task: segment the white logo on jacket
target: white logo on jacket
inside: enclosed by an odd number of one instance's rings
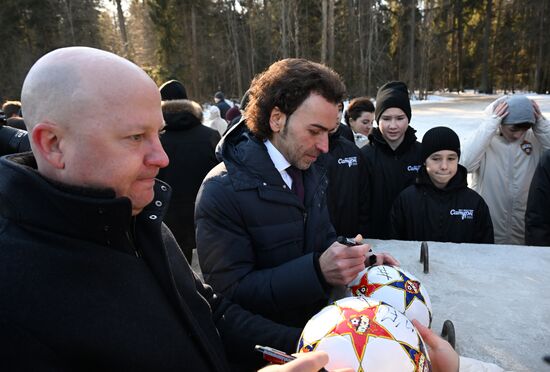
[[[349,167],[358,165],[357,159],[358,158],[354,156],[354,157],[339,158],[337,162],[339,163],[337,164],[347,164],[348,166]]]
[[[418,172],[420,170],[421,166],[422,165],[410,165],[407,167],[407,171],[412,172]]]
[[[474,210],[470,209],[451,209],[450,211],[450,215],[460,215],[462,220],[469,219],[473,219],[474,215]]]

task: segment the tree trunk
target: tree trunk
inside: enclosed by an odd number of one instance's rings
[[[327,16],[328,0],[322,0],[321,4],[322,10],[322,20],[321,43],[321,63],[326,64],[327,60],[327,33],[328,23]]]
[[[235,1],[237,0],[232,0],[230,4],[230,12],[227,12],[228,16],[229,29],[231,34],[233,56],[237,86],[238,94],[242,94],[243,93],[241,68],[239,47],[238,38],[238,27],[235,14]]]
[[[282,26],[281,30],[282,54],[283,58],[288,58],[289,56],[288,40],[287,31],[287,7],[286,0],[281,0],[281,26]]]
[[[457,47],[456,70],[456,76],[457,88],[458,92],[463,92],[463,54],[463,7],[462,0],[456,0],[455,7],[455,12],[457,32]]]
[[[301,54],[300,49],[300,29],[299,8],[299,0],[294,0],[293,2],[293,6],[294,28],[294,40],[295,58],[299,58]]]
[[[491,36],[492,10],[492,0],[487,0],[485,12],[485,24],[483,37],[482,52],[482,75],[480,93],[492,93],[492,88],[489,84],[489,40]]]
[[[327,30],[327,41],[328,61],[328,65],[334,67],[334,55],[335,41],[334,6],[334,0],[328,0],[328,12],[327,21],[328,25]]]
[[[69,23],[71,38],[73,46],[74,45],[76,45],[75,32],[74,33],[73,18],[72,13],[71,0],[64,0],[65,8],[66,8],[67,18]]]
[[[125,57],[129,58],[129,48],[127,35],[125,23],[125,19],[121,4],[121,0],[113,0],[116,2],[117,10],[117,14],[118,22],[121,34],[122,41],[124,49]]]
[[[374,0],[368,0],[368,14],[367,16],[369,21],[368,34],[367,44],[366,49],[366,75],[367,77],[366,82],[366,86],[364,86],[362,91],[362,95],[366,94],[369,90],[374,92],[372,80],[372,75],[374,68],[374,61],[373,57],[374,47],[374,37],[376,32],[375,29],[377,24],[375,19],[376,15],[375,11],[373,10]]]
[[[196,17],[196,8],[193,3],[191,6],[191,26],[192,48],[192,64],[191,69],[192,73],[192,77],[191,77],[193,93],[198,95],[199,85],[199,75],[198,56],[199,50],[197,40]]]
[[[410,6],[410,19],[409,42],[409,79],[408,86],[412,96],[414,96],[415,86],[415,41],[416,7],[416,0],[412,0]]]
[[[543,60],[544,38],[545,33],[544,24],[544,20],[546,8],[546,0],[541,0],[538,4],[540,8],[539,16],[538,39],[538,50],[536,62],[535,77],[535,91],[538,93],[543,93],[542,84],[542,70]]]

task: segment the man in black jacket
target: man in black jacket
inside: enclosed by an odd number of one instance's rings
[[[427,131],[423,138],[422,145],[422,156],[425,160],[420,170],[415,184],[410,186],[400,193],[393,205],[391,212],[391,237],[398,240],[434,241],[464,243],[481,243],[490,244],[494,243],[493,228],[488,206],[480,195],[467,186],[467,170],[458,163],[460,155],[460,140],[453,130],[447,127],[435,127]]]
[[[336,236],[330,222],[326,202],[327,181],[325,168],[314,163],[317,158],[328,151],[328,133],[336,128],[338,112],[337,104],[342,98],[345,88],[338,75],[325,66],[302,59],[285,59],[275,63],[253,80],[249,92],[250,100],[245,113],[247,130],[240,129],[241,124],[232,128],[224,137],[219,156],[223,162],[214,168],[205,179],[197,197],[196,217],[198,258],[206,282],[248,310],[287,325],[303,327],[309,318],[325,305],[332,285],[346,285],[364,268],[369,249],[367,243],[349,247],[335,242]],[[379,263],[385,260],[396,261],[380,253]]]
[[[169,230],[161,223],[170,195],[169,185],[155,179],[159,169],[168,165],[168,159],[158,138],[164,126],[157,87],[144,71],[127,60],[110,53],[91,48],[71,47],[56,50],[42,57],[31,69],[24,82],[22,96],[33,152],[0,158],[0,330],[0,365],[2,370],[56,371],[95,370],[118,371],[229,371],[228,359],[251,361],[255,342],[266,344],[291,352],[301,330],[282,326],[250,313],[216,295],[194,275]]]

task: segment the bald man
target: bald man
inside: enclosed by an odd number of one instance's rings
[[[23,86],[22,99],[33,152],[0,158],[0,369],[5,370],[228,371],[230,361],[249,364],[247,368],[259,362],[252,356],[254,343],[265,344],[291,352],[301,330],[281,326],[249,313],[217,296],[194,275],[169,230],[161,223],[170,195],[170,187],[154,178],[169,161],[158,139],[164,125],[159,90],[147,74],[131,62],[108,52],[82,47],[57,49],[39,59],[28,73]]]

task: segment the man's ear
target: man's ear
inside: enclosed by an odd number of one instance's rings
[[[279,132],[283,129],[286,122],[286,114],[283,113],[278,107],[274,107],[271,112],[269,121],[270,127],[274,133],[278,133]]]
[[[52,167],[59,169],[63,169],[65,166],[63,153],[60,147],[61,133],[61,128],[54,124],[42,122],[35,125],[32,130],[33,151],[39,153],[41,158],[47,161]]]

